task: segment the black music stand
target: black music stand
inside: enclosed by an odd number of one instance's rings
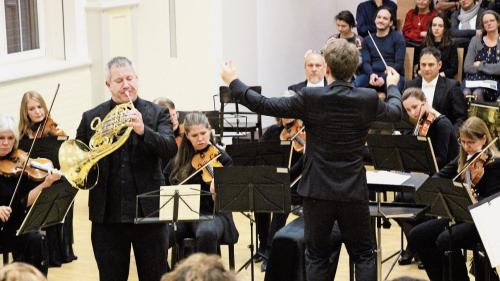
[[[239,105],[238,101],[232,97],[231,89],[226,86],[219,86],[220,112],[220,119],[219,119],[221,130],[221,138],[223,137],[224,127],[225,129],[224,123],[225,119],[224,114],[228,113],[232,114],[233,113],[236,115],[236,122],[235,131],[238,133],[245,131],[251,133],[251,138],[252,142],[254,138],[253,139],[255,129],[258,129],[259,137],[263,136],[262,135],[262,126],[261,115],[253,112],[243,112],[243,114],[248,115],[248,114],[257,115],[257,120],[255,126],[248,126],[248,121],[245,117],[245,126],[241,127],[239,118],[240,114]],[[235,112],[229,112],[225,112],[225,104],[229,103],[234,103],[235,107]],[[254,91],[260,94],[262,90],[261,86],[250,86],[249,88]],[[237,137],[237,142],[239,142],[239,133]],[[214,106],[215,108],[215,101]]]
[[[462,222],[473,223],[472,217],[468,209],[472,202],[467,191],[462,183],[454,182],[451,179],[437,178],[430,178],[415,192],[415,199],[417,203],[430,205],[430,214],[450,219],[450,224],[447,228],[450,236],[449,243],[449,251],[444,254],[448,256],[449,265],[448,272],[448,276],[443,276],[444,281],[445,280],[453,281],[452,276],[453,267],[452,266],[452,226],[450,226],[458,221]],[[444,271],[442,275],[447,275]]]
[[[391,135],[369,134],[367,140],[367,144],[376,170],[381,170],[405,172],[416,172],[416,174],[410,174],[410,182],[413,191],[423,183],[429,176],[418,173],[431,174],[437,173],[438,169],[433,150],[431,141],[429,138],[406,135]],[[401,250],[382,261],[381,250],[381,229],[382,219],[387,219],[380,204],[381,200],[381,192],[388,191],[401,191],[402,187],[397,185],[385,185],[382,189],[380,184],[376,186],[377,193],[378,211],[383,215],[376,217],[377,221],[377,243],[378,247],[377,252],[377,275],[378,280],[382,280],[381,271],[382,263],[396,256],[396,257],[385,279],[387,279],[403,250],[403,234],[401,234]],[[391,216],[391,218],[404,218],[407,214],[401,214],[401,216]]]
[[[28,232],[37,231],[57,224],[64,223],[65,218],[73,202],[78,190],[72,187],[65,181],[53,185],[49,188],[46,188],[42,190],[35,200],[19,229],[16,235],[21,235]]]
[[[375,169],[380,170],[391,170],[403,172],[419,172],[431,175],[437,172],[438,169],[433,150],[431,141],[429,138],[406,135],[386,135],[370,134],[367,139],[367,143],[372,157]]]
[[[253,212],[288,212],[291,204],[290,183],[288,169],[266,166],[233,166],[220,168],[215,170],[215,183],[217,192],[216,201],[216,208],[218,211],[237,212],[241,212],[249,219],[250,225],[250,259],[237,271],[239,272],[250,264],[251,268],[251,280],[254,281],[254,247],[253,224],[254,223]],[[248,211],[248,214],[243,213]]]
[[[265,166],[288,167],[292,157],[291,150],[291,141],[282,141],[280,142],[268,142],[246,143],[234,144],[226,146],[226,151],[231,157],[235,166],[257,166],[261,165]]]

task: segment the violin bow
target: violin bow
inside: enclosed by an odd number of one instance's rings
[[[453,179],[453,181],[457,180],[459,176],[465,172],[469,167],[471,165],[487,150],[494,144],[495,144],[498,139],[498,137],[495,137],[490,143],[477,154],[474,158],[469,161],[468,162],[457,175]]]
[[[12,196],[9,203],[9,207],[11,207],[13,203],[13,201],[18,190],[22,177],[22,176],[26,169],[29,161],[28,161],[30,157],[38,136],[40,132],[43,132],[46,126],[48,120],[56,98],[59,90],[60,88],[60,83],[58,83],[57,88],[54,95],[49,109],[47,113],[46,114],[45,119],[42,126],[38,126],[35,136],[30,146],[30,148],[27,154],[27,158],[24,164],[18,179]]]

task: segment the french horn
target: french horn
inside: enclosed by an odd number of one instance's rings
[[[89,190],[97,185],[99,168],[97,164],[99,160],[110,154],[122,146],[128,139],[133,128],[129,126],[130,119],[128,112],[135,108],[132,102],[129,98],[129,102],[117,105],[102,119],[95,116],[90,125],[91,129],[95,131],[89,142],[88,146],[84,143],[76,139],[67,140],[60,146],[59,155],[60,169],[69,183],[74,187],[78,189]],[[96,169],[95,182],[89,185],[87,177],[90,171]]]

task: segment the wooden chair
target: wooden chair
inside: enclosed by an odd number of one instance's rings
[[[458,60],[458,69],[457,73],[454,78],[455,80],[462,81],[463,72],[464,54],[464,48],[457,48]]]
[[[414,53],[414,48],[412,47],[406,47],[406,51],[404,63],[404,76],[405,80],[412,80],[413,78],[413,73],[414,65],[413,67]]]

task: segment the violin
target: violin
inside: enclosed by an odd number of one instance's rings
[[[484,174],[484,167],[491,163],[495,160],[493,156],[489,150],[490,147],[496,143],[498,137],[493,140],[480,151],[474,154],[465,162],[464,167],[453,180],[456,180],[459,176],[465,184],[464,185],[471,199],[472,203],[478,203],[476,190],[474,189],[475,185],[479,182]]]
[[[305,149],[306,139],[306,135],[305,128],[300,120],[295,120],[287,124],[284,124],[284,127],[280,134],[280,140],[284,141],[288,140],[292,141],[292,147],[296,152],[303,153]]]
[[[209,145],[207,148],[202,151],[196,153],[193,157],[191,163],[193,168],[197,170],[197,171],[201,169],[202,173],[202,178],[204,182],[209,183],[213,180],[214,176],[214,172],[213,167],[224,167],[217,159],[221,154],[217,147],[213,145]]]
[[[7,159],[0,160],[0,174],[1,174],[7,177],[16,176],[20,175],[23,167],[26,161],[28,161],[27,167],[24,172],[30,179],[34,181],[39,182],[43,181],[50,171],[51,172],[54,168],[52,161],[48,159],[44,158],[35,158],[37,159],[28,158],[28,153],[20,149],[16,149],[11,153]]]
[[[423,113],[417,122],[413,135],[415,136],[419,136],[426,137],[430,126],[436,119],[439,115],[439,113],[431,110]]]
[[[37,138],[51,136],[66,136],[66,134],[62,129],[58,128],[58,124],[49,116],[47,119],[47,121],[44,129],[38,133]],[[38,126],[43,126],[43,121],[42,123],[34,125],[34,129],[29,130],[29,137],[33,139]]]

